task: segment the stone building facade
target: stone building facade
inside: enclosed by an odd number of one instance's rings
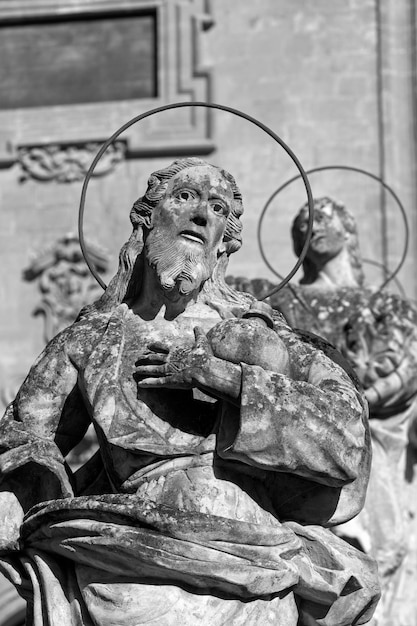
[[[23,277],[33,255],[77,230],[77,214],[83,179],[100,145],[126,121],[152,108],[178,101],[216,102],[239,109],[266,124],[290,146],[306,169],[329,165],[359,166],[383,179],[396,191],[407,211],[411,240],[407,259],[399,277],[409,298],[417,298],[416,262],[417,206],[416,145],[416,5],[412,0],[142,0],[0,0],[0,53],[4,74],[0,91],[0,347],[0,378],[2,390],[16,387],[45,343],[41,318],[32,314],[39,301],[39,286]],[[183,108],[151,117],[126,130],[101,160],[87,191],[85,235],[110,253],[108,276],[116,269],[118,249],[130,234],[129,207],[145,189],[148,175],[178,156],[194,154],[232,171],[242,191],[245,203],[244,230],[245,251],[231,260],[230,273],[235,275],[272,278],[259,253],[256,232],[261,211],[273,191],[298,172],[292,161],[277,143],[257,127],[229,113],[208,109]],[[404,244],[404,227],[396,204],[380,185],[365,176],[338,170],[311,176],[314,195],[330,195],[345,203],[357,218],[363,255],[394,269]],[[261,232],[266,254],[278,271],[285,274],[294,263],[290,234],[292,218],[306,198],[301,182],[292,184],[272,203]],[[380,271],[369,268],[369,282],[382,281]]]

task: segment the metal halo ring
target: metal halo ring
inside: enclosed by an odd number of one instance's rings
[[[87,189],[91,177],[97,164],[107,149],[116,138],[123,132],[134,124],[150,116],[167,110],[185,107],[201,107],[217,109],[231,113],[252,123],[264,131],[278,143],[290,157],[296,166],[299,172],[298,178],[302,178],[307,194],[309,210],[309,219],[306,242],[294,267],[281,283],[274,289],[274,293],[286,285],[298,270],[304,259],[308,249],[312,232],[314,215],[312,191],[305,171],[301,165],[298,159],[292,151],[279,136],[261,122],[250,116],[236,109],[226,106],[218,104],[202,102],[176,102],[152,109],[133,118],[117,130],[102,146],[95,157],[86,175],[82,189],[79,209],[78,224],[79,239],[81,250],[87,265],[91,273],[103,289],[108,288],[96,271],[90,259],[86,248],[83,231],[83,222]]]
[[[384,274],[387,275],[388,273],[388,268],[382,262],[376,261],[372,259],[362,258],[362,263],[374,266],[384,271]],[[399,280],[395,275],[391,279],[396,286],[402,297],[406,299],[407,297],[403,286]],[[380,288],[377,293],[378,293],[382,290]]]
[[[393,197],[397,204],[403,219],[405,230],[405,240],[403,252],[399,262],[394,271],[387,277],[378,290],[377,294],[384,289],[387,284],[395,278],[402,267],[405,261],[407,255],[409,243],[409,228],[407,216],[403,205],[394,190],[378,176],[361,168],[350,166],[336,165],[330,166],[322,166],[306,170],[307,175],[326,170],[345,170],[360,173],[373,179],[380,183]],[[268,268],[280,279],[280,276],[269,262],[265,255],[261,239],[261,228],[264,217],[271,203],[278,194],[291,184],[300,178],[300,175],[297,175],[287,181],[282,185],[270,196],[261,213],[258,223],[257,235],[258,243],[261,255]],[[264,297],[268,297],[276,292],[273,290]],[[310,218],[311,208],[309,204],[309,216]]]

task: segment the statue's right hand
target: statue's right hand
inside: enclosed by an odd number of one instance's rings
[[[237,400],[240,394],[241,382],[241,370],[240,366],[214,356],[209,340],[203,330],[199,327],[194,327],[195,341],[193,346],[184,347],[180,346],[169,349],[160,344],[154,344],[150,347],[152,351],[149,355],[142,356],[137,362],[136,375],[139,379],[137,384],[139,388],[153,388],[162,387],[174,389],[188,389],[195,387],[217,398],[223,398],[233,402]]]
[[[148,346],[149,352],[141,356],[136,363],[136,370],[135,375],[138,380],[138,388],[153,388],[160,387],[180,389],[188,389],[194,386],[195,377],[213,355],[209,342],[203,330],[199,327],[194,328],[195,341],[193,345],[187,346],[180,345],[169,348],[162,343],[153,343]]]

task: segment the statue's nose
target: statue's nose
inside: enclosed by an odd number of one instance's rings
[[[316,217],[313,223],[312,234],[313,235],[323,231],[325,229],[325,225],[321,219],[316,219]]]
[[[208,209],[206,200],[202,200],[196,204],[193,208],[192,213],[190,218],[192,222],[193,222],[197,225],[206,227],[207,223]]]

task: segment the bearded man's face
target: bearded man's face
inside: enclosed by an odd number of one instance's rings
[[[147,260],[156,271],[163,289],[170,290],[177,286],[180,293],[185,295],[200,287],[212,274],[220,253],[224,251],[223,238],[233,199],[233,193],[230,185],[217,168],[208,165],[188,167],[171,178],[165,196],[154,210],[152,218],[152,227],[146,239],[145,246]]]

